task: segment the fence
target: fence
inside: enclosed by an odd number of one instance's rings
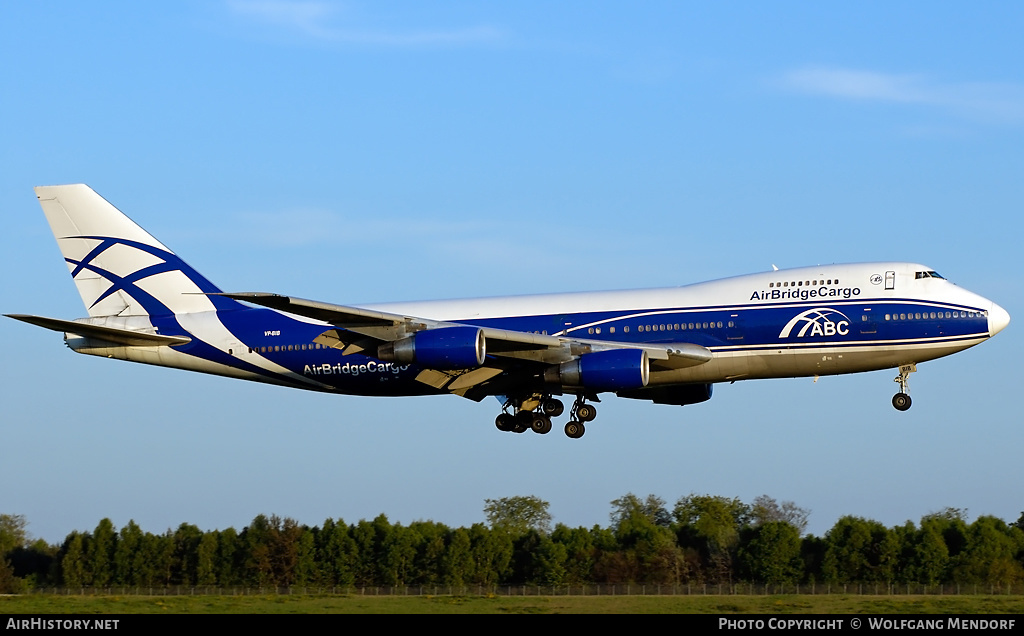
[[[324,587],[311,586],[261,587],[255,588],[243,587],[183,586],[152,587],[130,586],[33,589],[30,593],[46,595],[113,596],[117,595],[160,596],[214,595],[221,596],[275,595],[415,596],[673,596],[713,595],[718,596],[819,595],[861,595],[884,596],[921,595],[930,596],[982,595],[1001,596],[1024,595],[1024,585],[934,585],[870,583],[781,585],[740,583],[706,584],[650,584],[624,583],[556,586],[515,585],[493,586],[445,586],[433,585],[411,586],[346,586]]]

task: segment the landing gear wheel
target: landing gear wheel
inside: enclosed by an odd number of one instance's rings
[[[510,414],[506,413],[501,413],[496,417],[495,424],[499,431],[506,432],[512,431],[515,423],[514,417]]]
[[[563,413],[564,409],[563,403],[559,400],[552,398],[550,398],[543,401],[541,409],[543,413],[549,417],[557,417]]]
[[[588,422],[592,421],[596,418],[597,412],[595,406],[584,404],[577,406],[576,415],[581,422]]]
[[[520,411],[514,418],[514,424],[511,430],[516,433],[522,433],[531,428],[533,416],[532,412]]]
[[[552,424],[550,418],[544,414],[534,413],[531,422],[531,427],[534,432],[540,434],[546,434],[552,430]]]
[[[900,411],[906,411],[911,407],[912,401],[910,396],[901,392],[893,396],[892,403],[895,408]]]
[[[564,430],[565,434],[570,438],[575,439],[581,438],[585,432],[585,428],[584,423],[571,420],[565,425]]]

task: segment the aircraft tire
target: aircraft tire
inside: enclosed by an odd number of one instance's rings
[[[552,424],[550,419],[548,416],[540,414],[535,414],[532,419],[531,423],[531,427],[534,432],[540,434],[546,434],[552,430]]]
[[[532,425],[533,415],[531,412],[521,411],[514,416],[514,423],[512,431],[516,433],[522,433],[530,429]]]
[[[911,407],[912,401],[909,395],[901,392],[893,396],[892,403],[895,408],[900,411],[906,411]]]
[[[577,408],[577,416],[581,422],[589,422],[594,420],[597,415],[597,411],[595,407],[591,405],[583,404]]]
[[[542,405],[542,410],[544,414],[550,417],[557,417],[564,412],[564,404],[559,400],[551,398],[544,401]]]
[[[500,413],[495,420],[495,424],[498,430],[504,432],[508,432],[512,430],[514,425],[514,417],[507,413]]]
[[[573,439],[578,439],[582,437],[586,431],[583,423],[571,419],[565,426],[564,431],[567,436]]]

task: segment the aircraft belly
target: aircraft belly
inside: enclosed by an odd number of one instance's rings
[[[945,343],[899,344],[885,346],[845,347],[827,347],[811,349],[784,349],[780,348],[756,352],[738,352],[716,353],[716,361],[723,361],[729,358],[746,358],[748,375],[744,377],[723,377],[717,380],[688,378],[684,381],[722,381],[728,379],[759,379],[844,374],[889,369],[911,362],[922,362],[946,356],[978,344],[983,339]],[[735,363],[729,364],[725,368],[742,368]],[[683,370],[700,372],[700,368]]]

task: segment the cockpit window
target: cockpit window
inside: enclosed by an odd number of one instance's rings
[[[916,279],[935,278],[945,280],[942,276],[935,271],[917,271],[915,277]]]

